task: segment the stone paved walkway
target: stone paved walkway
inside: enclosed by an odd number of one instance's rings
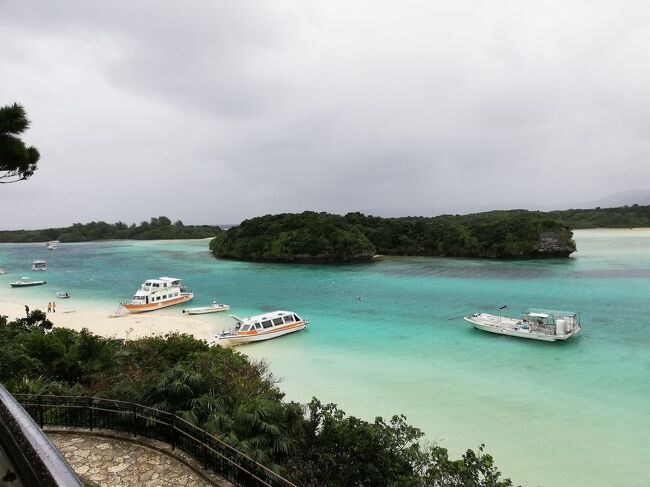
[[[132,487],[136,486],[149,487],[163,487],[175,486],[200,487],[212,485],[177,459],[152,449],[130,442],[118,439],[81,435],[49,433],[48,437],[64,456],[78,475],[102,487]]]

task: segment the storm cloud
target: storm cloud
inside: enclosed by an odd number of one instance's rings
[[[354,211],[409,215],[492,207],[558,207],[648,185],[650,144],[650,7],[646,2],[382,1],[333,2],[329,1],[113,1],[109,2],[0,0],[0,104],[22,102],[34,124],[25,138],[42,152],[39,170],[29,182],[0,186],[1,228],[32,228],[98,220],[136,222],[161,214],[190,223],[235,223],[250,216],[307,209],[340,212]]]

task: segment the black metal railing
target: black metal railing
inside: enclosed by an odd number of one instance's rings
[[[0,485],[6,486],[19,485],[25,486],[60,487],[82,487],[82,483],[69,465],[26,411],[4,387],[0,384]]]
[[[134,403],[100,398],[75,396],[33,395],[15,394],[16,398],[41,427],[48,425],[94,429],[109,429],[164,442],[182,451],[202,464],[205,469],[211,470],[220,476],[237,485],[243,486],[296,487],[295,485],[221,440],[181,418],[170,413]]]

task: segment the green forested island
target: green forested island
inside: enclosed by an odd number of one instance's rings
[[[621,228],[650,227],[650,205],[635,205],[611,208],[575,209],[552,211],[547,214],[553,217],[559,219],[566,223],[571,229],[612,228]]]
[[[305,405],[285,401],[273,377],[263,363],[253,362],[237,351],[207,344],[188,335],[175,334],[128,340],[100,337],[85,329],[80,332],[53,326],[43,311],[35,310],[26,317],[11,321],[0,315],[0,381],[13,393],[90,396],[135,402],[177,415],[209,432],[300,486],[322,486],[501,487],[512,486],[511,480],[502,478],[491,457],[479,446],[476,451],[469,449],[460,459],[450,459],[447,450],[437,445],[419,444],[424,433],[407,423],[404,416],[366,421],[346,414],[333,404],[325,404],[316,399]]]
[[[77,242],[116,239],[152,240],[161,239],[189,239],[213,237],[222,231],[220,227],[208,225],[184,225],[182,221],[178,220],[172,224],[170,219],[164,216],[151,218],[148,222],[144,221],[139,225],[133,224],[129,225],[123,222],[119,222],[111,224],[102,221],[83,224],[76,223],[69,227],[32,230],[0,231],[0,243],[43,242],[57,240],[64,242]]]
[[[376,255],[435,256],[505,258],[566,257],[576,250],[571,231],[563,222],[545,213],[520,210],[511,210],[452,216],[388,218],[369,216],[358,213],[349,213],[344,216],[325,213],[305,212],[298,214],[269,215],[246,220],[239,225],[221,233],[211,242],[210,249],[216,257],[244,260],[290,262],[348,262],[369,261]]]

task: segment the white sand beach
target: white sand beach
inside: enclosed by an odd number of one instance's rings
[[[89,309],[76,306],[72,300],[58,300],[56,308],[56,312],[48,313],[48,317],[57,327],[65,327],[77,330],[87,328],[96,334],[107,337],[128,338],[132,339],[145,336],[162,335],[172,332],[179,332],[188,333],[200,339],[210,339],[214,334],[216,328],[214,324],[190,315],[181,314],[179,306],[148,313],[136,314],[129,314],[118,317],[111,317],[116,310]],[[29,306],[30,310],[39,309],[46,311],[48,303],[32,302],[28,299],[23,303],[0,301],[0,315],[6,315],[11,320],[18,318],[25,317],[25,305]]]

